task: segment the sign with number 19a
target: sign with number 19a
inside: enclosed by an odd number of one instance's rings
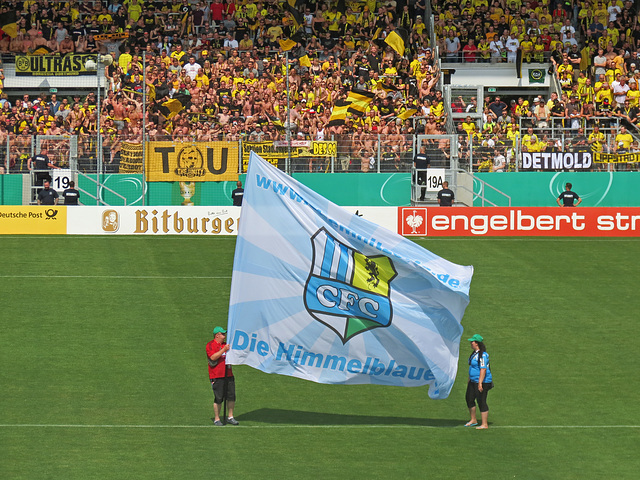
[[[442,184],[445,180],[445,169],[441,168],[427,168],[427,174],[426,183],[427,191],[432,191],[436,192],[442,189]]]

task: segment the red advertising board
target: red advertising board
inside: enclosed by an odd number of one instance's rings
[[[398,233],[405,236],[586,236],[629,237],[640,236],[640,208],[631,208],[529,207],[399,207],[398,218]]]

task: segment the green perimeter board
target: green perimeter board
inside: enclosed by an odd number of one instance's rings
[[[584,199],[581,206],[600,207],[640,207],[640,172],[510,172],[506,173],[478,173],[476,177],[510,196],[512,206],[556,206],[555,200],[568,181],[574,185],[573,190]],[[294,178],[340,206],[405,206],[410,204],[410,174],[341,173],[337,174],[309,173],[295,173]],[[143,175],[124,174],[104,175],[106,188],[99,192],[95,183],[83,177],[79,177],[79,187],[95,196],[102,196],[107,203],[114,205],[122,205],[124,200],[107,189],[113,190],[127,199],[127,205],[143,205]],[[231,194],[236,182],[198,182],[191,200],[195,205],[231,205]],[[153,182],[147,184],[144,200],[145,205],[181,205],[185,200],[180,191],[179,182]],[[20,205],[22,201],[22,179],[20,175],[2,175],[0,182],[0,203],[7,205]],[[484,192],[486,199],[500,206],[508,206],[507,198],[475,180],[473,192],[477,195]],[[85,195],[82,200],[88,205],[96,204],[96,201]],[[482,199],[476,195],[473,206],[482,206]],[[244,182],[245,174],[239,177]]]
[[[339,205],[348,206],[404,206],[410,203],[410,173],[378,174],[350,173],[344,174],[294,173],[293,177],[305,185]],[[95,183],[96,175],[80,176],[78,180],[79,188],[111,205],[124,205],[123,196],[128,205],[155,205],[181,205],[186,201],[180,190],[180,182],[147,182],[147,191],[143,193],[143,176],[139,174],[106,174],[103,181],[106,188],[100,190]],[[190,200],[195,205],[214,205],[218,206],[231,205],[231,193],[236,187],[236,182],[196,182],[194,193]],[[0,196],[1,204],[21,204],[22,178],[18,175],[9,175],[10,183],[0,191],[5,197]],[[99,202],[87,195],[83,195],[81,199],[85,205],[95,205]],[[240,180],[244,183],[246,175],[240,175]]]
[[[595,207],[635,207],[640,206],[640,172],[496,172],[494,173],[476,173],[478,178],[506,194],[511,196],[511,206],[557,206],[556,198],[564,189],[567,182],[572,183],[572,190],[580,196],[583,200],[580,206]],[[478,194],[483,191],[487,199],[499,206],[508,206],[507,199],[490,188],[483,188],[482,182],[474,181],[474,193]],[[474,206],[482,206],[482,199],[475,197]]]
[[[5,174],[0,176],[0,205],[22,205],[22,181],[23,183],[22,175],[9,175]]]
[[[430,401],[425,388],[321,385],[293,378],[266,374],[245,366],[236,366],[239,427],[212,427],[212,396],[203,351],[215,325],[225,326],[235,237],[209,237],[8,236],[0,238],[0,288],[3,292],[0,416],[0,479],[66,478],[209,479],[215,471],[233,478],[449,479],[472,478],[567,479],[600,478],[635,479],[640,465],[637,452],[640,424],[634,414],[638,389],[635,333],[640,300],[636,292],[640,275],[632,259],[640,255],[640,239],[501,238],[417,239],[418,243],[453,262],[475,265],[471,302],[465,316],[458,377],[448,400]],[[469,335],[482,333],[488,345],[496,386],[489,395],[491,429],[483,432],[462,427],[468,415],[464,401]]]

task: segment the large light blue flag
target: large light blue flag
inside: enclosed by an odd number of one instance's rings
[[[226,357],[229,364],[245,364],[266,372],[293,376],[321,383],[413,386],[430,385],[429,394],[432,398],[447,398],[455,380],[462,329],[461,320],[467,304],[473,267],[456,265],[424,249],[413,242],[337,206],[252,153],[250,158],[234,261],[229,310],[228,339],[232,347]]]

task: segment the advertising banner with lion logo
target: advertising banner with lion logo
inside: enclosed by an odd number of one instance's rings
[[[292,376],[320,383],[339,384],[375,384],[405,386],[429,385],[430,398],[447,398],[456,378],[463,315],[468,303],[473,267],[456,265],[424,249],[417,244],[336,205],[276,168],[253,152],[247,175],[233,268],[228,325],[228,342],[232,345],[226,360],[232,364],[245,364],[266,372]]]
[[[146,171],[147,182],[160,181],[165,182],[174,181],[193,182],[216,181],[238,181],[239,146],[237,142],[224,142],[220,141],[212,142],[146,142]]]

